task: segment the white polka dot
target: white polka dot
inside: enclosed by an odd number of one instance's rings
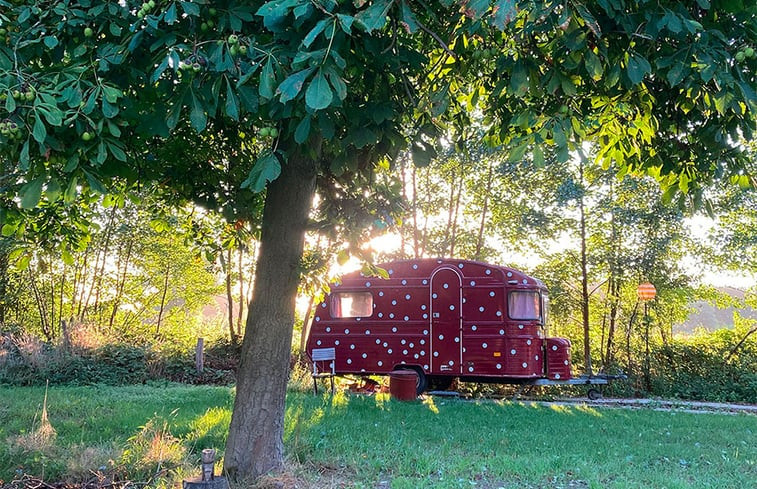
[[[560,379],[560,377],[561,377],[559,373],[556,373],[554,377],[556,378],[554,379]]]
[[[419,357],[420,356],[416,353],[415,355],[414,353],[414,359],[418,359]]]
[[[510,353],[512,354],[510,355],[515,355],[517,353],[516,349],[511,349]]]
[[[470,284],[471,286],[475,286],[476,284],[476,282],[475,281],[471,281]]]
[[[569,361],[568,360],[564,360],[564,365],[567,365],[565,366],[569,365]]]
[[[523,279],[522,282],[523,284],[527,284],[528,283],[527,279]]]
[[[449,287],[450,286],[446,283],[444,283],[443,286],[444,289],[448,289]]]
[[[427,364],[422,367],[426,370],[430,369],[429,368],[429,367]]]
[[[483,343],[482,346],[485,350],[488,346],[488,345],[487,343]]]
[[[362,356],[362,358],[365,358],[363,359],[367,358],[367,354],[365,353],[363,353]]]
[[[397,301],[396,300],[392,300],[391,303],[393,305],[397,305]]]
[[[439,296],[435,293],[433,293],[432,296],[433,299],[437,299],[438,297]]]
[[[411,348],[414,348],[414,343],[410,342],[408,346]]]
[[[411,299],[411,295],[410,294],[406,294],[405,297],[406,300],[410,300]]]
[[[368,335],[372,334],[371,333],[370,330],[365,330],[365,334]]]
[[[465,303],[463,304],[467,303],[467,298],[463,298],[462,301],[462,303]]]
[[[423,350],[421,350],[420,353],[421,356],[425,356],[425,351]]]
[[[335,344],[337,347],[340,343],[340,342],[339,340],[335,340]]]
[[[385,348],[389,345],[388,344],[387,342],[384,342],[382,346]]]
[[[383,317],[383,313],[378,313],[377,316],[378,318],[382,318]]]
[[[449,308],[451,311],[455,310],[455,306],[454,305],[450,305]]]
[[[448,363],[450,366],[454,365],[454,361],[450,360]]]
[[[356,317],[355,320],[357,321],[361,321],[361,318],[360,317]]]
[[[323,344],[322,343],[321,340],[317,340],[316,344],[319,345]]]
[[[406,285],[407,284],[407,280],[405,280],[403,279],[401,283],[402,285]]]
[[[389,316],[390,319],[393,319],[395,317],[394,313],[390,313]]]
[[[383,364],[383,363],[382,361],[378,361],[377,364],[380,368]]]
[[[318,316],[316,316],[315,319],[316,322],[318,322],[322,319]]]
[[[433,356],[436,357],[438,357],[439,353],[435,351],[434,353],[433,351]]]
[[[413,264],[412,267],[415,271],[416,270],[418,269],[418,265],[417,264]]]
[[[553,351],[557,351],[558,349],[557,345],[553,345],[552,348]]]
[[[364,372],[365,372],[365,369],[363,368],[359,371]]]
[[[477,330],[477,326],[476,325],[472,325],[471,328],[472,331],[476,331]]]
[[[443,335],[439,335],[438,338],[439,340],[443,340],[444,338],[444,336]]]
[[[503,368],[502,367],[501,364],[497,363],[499,364],[496,364],[496,368],[499,369]]]
[[[353,363],[352,362],[352,361],[351,359],[347,359],[346,363],[349,364]]]
[[[536,354],[534,358],[537,362],[539,360],[539,356],[537,355]]]
[[[389,269],[388,272],[389,275],[393,275],[394,272],[393,269]]]
[[[523,368],[527,368],[528,365],[525,361],[522,365]]]
[[[423,339],[422,338],[419,342],[420,345],[425,345],[425,340]]]
[[[443,262],[441,259],[437,259],[437,263],[440,264]]]
[[[487,269],[486,268],[485,273],[486,275],[490,275],[491,274],[491,270]]]
[[[460,269],[464,268],[464,264],[463,263],[459,263],[458,266]]]
[[[507,272],[507,277],[512,277],[513,273],[512,275],[512,272]]]
[[[496,314],[497,317],[501,317],[502,316],[502,312],[501,311],[497,311]]]
[[[407,355],[408,354],[408,350],[406,349],[403,350],[403,355]]]
[[[350,330],[349,329],[345,329],[344,332],[344,334],[349,334]]]
[[[404,316],[404,321],[408,321],[409,320],[409,316]]]
[[[422,279],[422,284],[425,285],[429,284],[428,283],[428,280],[424,279],[423,281]]]
[[[385,296],[384,295],[384,292],[382,291],[381,291],[377,294],[381,297]]]
[[[526,343],[528,344],[526,345],[530,345],[532,344],[532,340],[528,339]]]
[[[326,327],[325,331],[328,333],[332,332],[331,331],[331,328],[330,327]]]
[[[355,345],[353,344],[351,344],[350,347],[350,349],[354,350],[355,349]]]
[[[524,325],[520,324],[519,326],[518,324],[518,328],[522,330],[523,328],[524,330]]]
[[[473,372],[474,370],[474,368],[473,367],[469,367],[468,370],[469,372]]]
[[[392,330],[392,332],[397,332],[397,327],[393,327]]]
[[[421,310],[424,310],[424,312],[427,308],[428,307],[424,304],[421,305]]]
[[[460,339],[459,337],[455,337],[454,339],[455,343],[459,343]]]
[[[479,311],[482,312],[484,312],[485,309],[482,305],[480,308],[479,306]]]
[[[387,352],[388,354],[392,354],[393,352],[393,350],[392,349],[388,349]]]
[[[326,308],[327,307],[327,303],[326,302],[322,302],[321,305],[322,308]]]
[[[499,329],[499,334],[502,335],[504,335],[505,332],[502,328],[500,331]]]
[[[381,344],[381,340],[380,339],[376,339],[376,344]]]
[[[365,285],[366,287],[370,287],[371,286],[371,282],[366,282]]]

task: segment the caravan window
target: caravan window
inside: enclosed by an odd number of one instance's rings
[[[331,308],[331,314],[333,318],[370,317],[373,313],[373,301],[371,292],[346,292],[344,293],[337,293],[332,295]]]
[[[508,298],[508,310],[510,319],[523,320],[541,320],[541,303],[539,291],[510,291]]]

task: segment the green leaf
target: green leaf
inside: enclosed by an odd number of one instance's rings
[[[407,2],[403,0],[400,4],[401,15],[403,24],[406,30],[411,34],[416,33],[420,28],[417,20],[415,16]]]
[[[337,14],[337,18],[339,22],[341,28],[346,34],[351,35],[352,33],[351,31],[354,20],[354,17],[341,14]]]
[[[78,182],[78,177],[74,176],[69,183],[69,184],[64,193],[64,201],[66,204],[70,204],[74,202],[78,193],[78,188],[77,190]]]
[[[102,88],[104,97],[108,102],[112,103],[116,103],[118,99],[123,96],[122,91],[114,87],[103,85]]]
[[[272,58],[269,56],[263,68],[260,78],[259,89],[259,97],[270,100],[274,97],[274,90],[275,76],[272,63]]]
[[[13,99],[12,92],[9,90],[6,91],[7,96],[5,106],[5,110],[10,113],[14,112],[16,107],[16,103],[14,97]]]
[[[25,209],[32,209],[38,204],[41,198],[43,185],[45,177],[41,176],[29,182],[22,186],[19,192],[19,195],[21,203],[21,207]]]
[[[106,194],[107,190],[98,178],[97,178],[91,173],[85,170],[82,170],[86,178],[90,188],[94,191],[102,194]]]
[[[642,55],[634,54],[629,57],[626,69],[628,75],[633,84],[639,84],[647,74],[651,72],[651,67],[648,61]]]
[[[32,134],[35,140],[41,144],[45,141],[47,134],[46,128],[44,124],[37,113],[35,113],[34,118],[35,122],[33,127]]]
[[[294,137],[296,142],[299,144],[304,144],[307,140],[310,132],[311,124],[311,119],[309,115],[304,118],[300,122],[297,126]]]
[[[358,13],[355,18],[363,27],[368,33],[381,28],[386,24],[387,14],[392,2],[389,0],[376,0],[368,8]]]
[[[102,101],[102,112],[104,117],[110,119],[118,115],[120,109],[117,105],[110,103],[107,99],[103,98]]]
[[[306,92],[306,103],[308,107],[314,110],[319,110],[327,108],[333,102],[333,93],[322,70],[319,70],[315,77],[311,81]]]
[[[510,88],[513,92],[517,94],[521,94],[525,93],[528,89],[528,73],[523,63],[518,62],[515,66],[512,73],[510,81]]]
[[[505,27],[517,16],[517,8],[515,0],[497,0],[493,7],[493,20],[492,22],[494,26],[501,30],[505,30]]]
[[[242,188],[248,188],[254,192],[258,193],[263,191],[268,182],[275,180],[281,174],[281,165],[275,154],[271,152],[267,152],[261,157],[257,159],[246,180],[241,185]]]
[[[265,27],[275,32],[286,16],[293,7],[300,3],[299,0],[274,0],[264,4],[256,11],[255,15],[262,16]]]
[[[280,97],[280,102],[285,103],[295,98],[299,94],[303,87],[306,78],[313,72],[314,68],[308,68],[288,76],[278,87],[276,92],[281,94]]]
[[[191,95],[190,118],[190,122],[195,131],[200,132],[204,130],[207,124],[207,114],[201,101],[192,90]]]
[[[200,16],[200,6],[196,3],[188,1],[182,1],[178,3],[180,3],[185,13],[190,16]]]
[[[601,38],[602,34],[600,27],[596,19],[586,7],[586,6],[580,3],[574,3],[575,7],[582,19],[592,32],[597,38]]]
[[[596,81],[601,79],[603,75],[603,70],[601,62],[599,57],[592,51],[588,50],[585,55],[584,61],[587,71],[592,78]]]
[[[466,16],[469,16],[475,21],[481,18],[484,13],[488,11],[490,4],[490,0],[468,0],[465,5]]]
[[[58,39],[55,36],[51,35],[49,36],[45,36],[43,40],[43,41],[45,45],[48,49],[52,49],[56,47],[59,43]]]
[[[2,226],[2,228],[1,233],[3,237],[9,237],[16,233],[17,227],[16,225],[8,223],[7,223]]]
[[[61,253],[61,259],[66,265],[71,266],[75,263],[73,255],[67,250],[62,250]]]
[[[316,24],[305,37],[302,42],[302,44],[305,48],[309,48],[314,41],[317,37],[326,27],[329,23],[334,22],[332,19],[323,19]]]
[[[225,111],[228,116],[235,121],[239,120],[239,103],[236,95],[230,82],[227,77],[226,82],[227,87],[226,98]]]
[[[53,202],[57,201],[61,195],[62,191],[62,188],[60,184],[57,180],[53,178],[48,183],[45,190],[45,194],[47,197],[48,201]]]
[[[677,85],[683,78],[687,69],[687,67],[685,63],[681,61],[676,63],[671,67],[666,76],[668,83],[672,86]]]

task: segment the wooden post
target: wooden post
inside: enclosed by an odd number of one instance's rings
[[[199,337],[197,341],[195,352],[195,356],[196,370],[198,374],[202,374],[204,367],[204,338]]]

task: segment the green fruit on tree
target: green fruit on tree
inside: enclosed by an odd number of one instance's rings
[[[92,139],[92,135],[90,132],[86,131],[82,133],[81,138],[83,141],[87,142],[91,140]]]
[[[740,51],[736,53],[735,58],[737,62],[743,62],[746,56],[746,54],[744,51]]]
[[[31,91],[27,91],[26,93],[25,91],[24,97],[27,102],[30,102],[34,100],[35,98],[35,94]]]
[[[265,127],[260,129],[259,134],[262,137],[266,137],[270,136],[270,129],[267,127]]]
[[[755,50],[751,47],[747,47],[744,51],[746,57],[750,58],[754,57],[755,54]]]
[[[559,111],[562,114],[567,114],[569,110],[568,106],[564,104],[560,106]]]
[[[215,24],[213,20],[212,19],[208,19],[206,22],[207,26],[211,28],[215,26]]]
[[[199,63],[196,62],[192,64],[192,68],[194,72],[197,72],[201,71],[202,67]]]
[[[238,36],[234,34],[231,34],[228,38],[228,43],[232,45],[234,45],[238,43]]]
[[[269,135],[274,138],[278,137],[279,132],[277,128],[270,128],[269,131]]]
[[[155,1],[153,0],[149,0],[148,3],[148,4],[151,9],[155,7],[156,5]]]
[[[240,54],[243,55],[245,55],[247,52],[248,47],[244,45],[240,45],[238,49]]]
[[[231,45],[229,49],[229,51],[232,56],[236,56],[238,53],[238,49],[236,45]]]
[[[213,7],[211,7],[210,9],[209,7],[208,13],[212,16],[218,15],[217,14],[217,9]]]
[[[205,32],[206,31],[210,28],[206,22],[203,22],[200,26],[201,31]]]
[[[87,27],[84,30],[84,36],[88,38],[93,36],[94,34],[93,28]]]

